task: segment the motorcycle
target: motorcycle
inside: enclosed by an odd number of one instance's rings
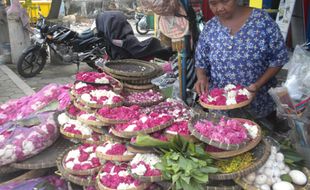
[[[144,35],[146,34],[151,30],[152,30],[149,25],[147,21],[147,15],[143,14],[145,13],[139,12],[135,12],[135,18],[136,22],[135,27],[136,25],[136,30],[140,35]]]
[[[18,73],[22,76],[26,78],[33,77],[42,71],[46,63],[47,59],[49,55],[54,56],[60,57],[61,61],[67,64],[77,64],[77,68],[79,71],[79,66],[81,62],[86,62],[91,68],[96,68],[95,63],[97,60],[102,58],[106,54],[105,47],[105,42],[102,37],[98,37],[89,29],[81,33],[78,33],[67,28],[63,26],[57,25],[49,26],[51,25],[46,24],[46,19],[41,15],[37,22],[34,35],[31,36],[32,45],[25,49],[20,57],[18,61],[17,66]],[[54,54],[50,54],[52,50]]]

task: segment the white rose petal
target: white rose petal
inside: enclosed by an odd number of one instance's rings
[[[134,174],[140,175],[138,176],[143,176],[147,170],[147,169],[144,165],[140,164],[136,167],[137,168],[131,169],[131,172]]]

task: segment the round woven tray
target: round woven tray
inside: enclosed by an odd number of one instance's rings
[[[208,118],[204,118],[199,116],[195,116],[197,117],[192,118],[190,122],[188,124],[188,128],[192,134],[194,136],[198,139],[210,145],[221,149],[228,150],[239,150],[239,149],[244,147],[250,143],[250,141],[248,141],[238,144],[229,144],[223,143],[210,139],[207,137],[199,133],[194,127],[194,126],[198,120],[204,119],[208,120]]]
[[[131,102],[124,100],[124,105],[127,106],[138,105],[142,107],[146,107],[155,105],[159,104],[159,103],[164,101],[166,98],[165,99],[164,95],[162,95],[162,98],[156,101],[151,101],[151,100],[147,102]]]
[[[116,136],[123,138],[130,138],[136,136],[140,134],[146,134],[153,133],[160,130],[164,129],[171,125],[173,123],[173,119],[170,120],[170,121],[162,125],[157,126],[143,130],[137,131],[132,131],[128,132],[122,131],[122,132],[115,130],[112,126],[111,128],[111,132]]]
[[[69,173],[65,170],[62,164],[62,160],[64,155],[64,153],[61,153],[57,159],[56,161],[58,170],[59,171],[61,176],[73,183],[78,184],[76,185],[86,186],[90,186],[95,185],[95,180],[90,177],[88,178],[83,178],[80,176],[76,176]]]
[[[96,117],[102,121],[104,123],[108,125],[111,125],[118,124],[126,123],[130,120],[120,119],[114,119],[106,118],[97,113],[96,112]]]
[[[12,167],[20,169],[30,169],[28,170],[37,169],[48,168],[55,167],[56,165],[56,160],[59,154],[61,154],[64,150],[73,145],[73,143],[60,137],[54,144],[35,156],[21,162],[11,164]]]
[[[148,76],[149,76],[155,72],[156,72],[156,68],[152,63],[145,61],[133,59],[125,59],[121,60],[116,60],[107,62],[103,67],[103,70],[109,72],[107,73],[112,73],[117,75],[133,77]]]
[[[83,106],[76,101],[78,101],[80,100],[76,100],[74,101],[73,102],[74,106],[81,110],[86,112],[89,113],[95,113],[96,111],[96,109],[86,106]]]
[[[91,135],[82,135],[69,133],[64,131],[63,127],[60,127],[60,133],[65,136],[69,138],[78,139],[86,139],[91,137]]]
[[[237,104],[229,105],[218,106],[214,105],[210,105],[203,102],[199,99],[199,102],[202,107],[212,110],[230,110],[239,108],[244,107],[251,103],[251,102],[253,98],[252,96],[251,98],[243,102]]]
[[[124,83],[124,88],[132,89],[137,90],[146,90],[153,89],[155,86],[156,85],[150,84],[136,85],[132,84]]]
[[[79,116],[78,115],[76,119],[81,122],[87,125],[96,126],[96,127],[100,127],[106,124],[100,121],[88,120],[86,120],[84,119]]]
[[[147,147],[143,147],[135,146],[134,144],[130,143],[127,145],[127,150],[134,153],[153,153],[155,152],[153,148]]]
[[[104,154],[100,152],[96,152],[97,157],[103,160],[119,161],[121,162],[126,161],[131,161],[135,155],[136,154],[130,155],[121,155],[123,156],[117,155],[110,155]]]
[[[65,172],[73,175],[82,176],[91,176],[97,174],[101,167],[102,166],[99,166],[95,168],[84,170],[73,170],[65,167],[64,161],[66,158],[67,153],[71,150],[72,150],[78,146],[73,146],[63,152],[65,153],[61,155],[62,160],[61,162],[63,169]]]
[[[251,150],[251,151],[256,159],[254,163],[249,167],[240,171],[226,174],[209,174],[209,179],[214,180],[228,180],[235,179],[241,177],[243,177],[257,170],[264,165],[266,161],[267,161],[271,151],[271,147],[269,143],[265,140],[263,140],[255,149]]]
[[[81,82],[95,86],[110,85],[113,89],[114,92],[118,93],[122,92],[123,88],[123,84],[118,80],[114,78],[111,80],[115,80],[113,81],[119,85],[116,86],[120,86],[118,88],[114,88],[111,84],[112,83],[102,83],[88,82],[77,80],[75,81],[77,82]]]
[[[212,181],[210,182],[209,180],[209,182],[205,187],[204,189],[207,190],[241,190],[242,188],[233,181]]]
[[[121,102],[113,104],[104,104],[90,103],[83,101],[85,100],[80,99],[79,101],[83,104],[87,106],[88,107],[98,109],[98,108],[107,107],[112,107],[110,108],[122,106],[123,102]]]
[[[157,182],[164,181],[164,177],[162,175],[160,176],[143,176],[133,175],[134,177],[135,178],[141,181],[142,182]]]
[[[245,146],[237,150],[226,151],[220,152],[208,152],[208,154],[214,158],[220,159],[221,158],[227,158],[231,157],[236,156],[249,151],[256,147],[261,141],[263,134],[262,136],[262,131],[260,127],[254,122],[253,122],[258,128],[258,130],[257,137],[253,139]],[[241,118],[240,120],[242,120]]]

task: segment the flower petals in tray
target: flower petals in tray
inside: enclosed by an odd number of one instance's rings
[[[128,164],[123,162],[124,163],[116,164],[112,162],[108,161],[107,161],[99,172],[97,176],[97,180],[96,181],[97,185],[100,190],[114,190],[118,189],[135,190],[141,190],[145,189],[148,185],[149,184],[143,183],[142,183],[136,179],[127,171],[128,169]]]
[[[92,108],[85,105],[86,104],[81,103],[79,98],[75,99],[73,102],[74,106],[82,111],[84,111],[88,113],[94,113],[98,110],[96,108]]]
[[[127,93],[124,97],[124,105],[133,105],[148,106],[155,105],[159,103],[160,102],[164,101],[165,98],[160,92],[152,90],[148,90],[148,91],[141,92],[137,92]]]
[[[66,114],[72,119],[76,119],[78,114],[82,111],[81,110],[75,106],[73,105],[75,104],[69,104],[66,108]]]
[[[94,114],[96,113],[90,113],[84,111],[80,112],[77,116],[77,120],[88,125],[99,127],[103,126],[104,125],[105,125],[101,120],[97,119],[96,115]]]
[[[96,115],[103,123],[110,124],[116,124],[125,123],[133,119],[137,119],[139,117],[140,113],[140,107],[138,106],[132,106],[128,107],[122,106],[121,107],[117,107],[113,108],[105,107],[98,110]]]
[[[140,118],[135,120],[131,120],[130,122],[123,124],[118,124],[111,128],[112,133],[117,136],[125,138],[130,138],[139,134],[146,134],[153,133],[157,131],[161,130],[169,126],[173,123],[173,119],[171,115],[164,114],[151,113],[147,115],[144,114],[140,115]]]
[[[247,105],[252,101],[253,97],[249,91],[245,88],[239,85],[236,86],[232,84],[228,84],[222,89],[217,88],[213,89],[209,92],[202,95],[199,99],[199,103],[205,108],[217,110],[227,110],[239,108],[243,107]]]
[[[258,135],[258,130],[260,129],[258,125],[249,120],[234,118],[233,119],[222,117],[216,121],[212,121],[211,118],[207,119],[208,118],[194,117],[189,124],[189,129],[194,136],[200,140],[208,144],[224,150],[237,150],[241,148],[246,146],[253,139],[255,139],[255,135]]]
[[[160,162],[160,157],[155,154],[151,153],[147,153],[143,154],[138,153],[133,159],[130,163],[130,166],[131,172],[135,178],[136,178],[142,181],[149,182],[154,182],[163,181],[163,177],[160,170],[155,168],[155,165]]]
[[[89,107],[93,108],[112,107],[117,107],[122,105],[123,103],[123,97],[122,97],[119,95],[110,90],[93,90],[88,93],[84,93],[80,95],[80,102],[84,104]]]
[[[128,150],[126,145],[122,143],[116,142],[112,142],[108,141],[97,147],[96,152],[97,156],[101,159],[105,160],[122,161],[128,161],[132,160],[135,155],[135,154],[129,151]]]
[[[66,171],[71,174],[76,175],[91,175],[96,174],[99,170],[101,166],[100,160],[99,159],[96,155],[96,150],[97,146],[96,145],[92,145],[84,144],[85,145],[80,145],[68,151],[65,155],[62,161],[63,166],[65,170]]]

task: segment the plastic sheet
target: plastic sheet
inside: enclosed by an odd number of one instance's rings
[[[12,163],[17,161],[21,161],[26,159],[37,154],[55,142],[59,135],[58,128],[54,120],[53,116],[54,112],[46,112],[44,113],[36,114],[36,116],[32,116],[28,118],[14,122],[9,122],[4,125],[0,126],[0,166]]]

